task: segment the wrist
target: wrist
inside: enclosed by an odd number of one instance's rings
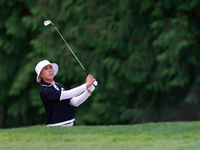
[[[86,89],[88,89],[89,85],[85,83]]]
[[[91,91],[87,89],[88,93],[91,94],[93,93]]]

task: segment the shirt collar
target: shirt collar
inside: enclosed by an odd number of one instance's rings
[[[58,84],[54,81],[51,83],[47,83],[43,81],[41,86],[49,87],[53,86],[55,89],[59,91],[59,88],[57,86]]]

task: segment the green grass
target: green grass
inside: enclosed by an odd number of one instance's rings
[[[65,127],[55,127],[35,126],[19,128],[7,129],[0,129],[0,149],[5,150],[13,150],[17,149],[32,150],[47,150],[51,149],[66,150],[128,150],[192,150],[199,150],[200,146],[200,122],[175,122],[171,123],[151,123],[138,125],[116,126],[87,126]]]

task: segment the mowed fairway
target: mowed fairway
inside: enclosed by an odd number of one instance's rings
[[[32,150],[47,150],[51,149],[66,150],[200,150],[200,122],[173,122],[171,123],[150,123],[137,125],[109,126],[87,126],[65,127],[55,127],[35,126],[19,128],[7,129],[0,129],[0,150],[13,150],[17,149]]]

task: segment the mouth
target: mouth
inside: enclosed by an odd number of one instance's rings
[[[53,76],[53,73],[48,74],[51,76]]]

